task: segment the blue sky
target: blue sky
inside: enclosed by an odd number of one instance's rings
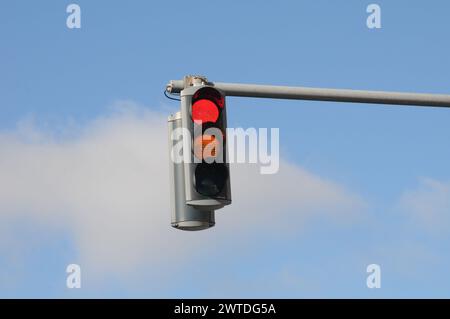
[[[82,11],[82,29],[72,31],[66,27],[66,7],[71,1],[43,1],[37,2],[17,1],[0,3],[0,144],[0,170],[7,178],[0,176],[0,240],[0,297],[445,297],[449,297],[450,191],[450,110],[443,109],[383,106],[343,103],[227,98],[229,127],[279,127],[282,162],[279,177],[273,177],[274,194],[268,197],[244,176],[244,170],[235,170],[232,187],[234,204],[222,211],[216,228],[201,234],[186,234],[169,229],[162,231],[141,223],[131,243],[127,238],[134,226],[128,219],[150,222],[160,219],[162,227],[170,228],[164,157],[158,156],[149,166],[162,164],[154,171],[141,162],[153,153],[166,153],[165,116],[179,108],[161,94],[167,81],[189,74],[203,74],[213,81],[439,93],[450,93],[449,3],[442,1],[311,1],[149,2],[77,1]],[[109,179],[110,183],[127,180],[126,188],[110,188],[107,182],[98,195],[88,172],[96,165],[120,179]],[[70,263],[81,263],[83,288],[71,291],[65,287],[65,266]],[[382,289],[367,289],[365,267],[372,262],[382,265]],[[382,30],[371,30],[366,27],[366,8],[372,2],[382,6]],[[111,233],[96,239],[104,220],[121,218],[127,229],[114,237],[114,230],[124,230],[111,220]],[[124,202],[114,202],[114,207],[124,207],[108,216],[109,201],[101,202],[99,194],[109,198],[123,193]],[[61,177],[68,158],[80,172],[67,181]],[[187,240],[194,254],[179,257],[177,244]],[[129,164],[141,167],[150,180],[142,180]],[[130,148],[136,158],[110,157]],[[252,219],[261,209],[263,218],[252,227]],[[110,246],[98,259],[93,249]],[[235,239],[226,228],[238,228],[241,234]],[[62,194],[45,193],[49,183]],[[100,246],[90,245],[88,240],[108,240]],[[125,254],[131,244],[140,248],[131,255]],[[153,198],[144,188],[158,192],[161,198]],[[251,174],[264,185],[273,181]],[[91,159],[97,155],[105,156],[104,161]],[[268,226],[277,219],[275,231]],[[249,224],[235,226],[241,219]],[[152,249],[145,246],[152,239]]]

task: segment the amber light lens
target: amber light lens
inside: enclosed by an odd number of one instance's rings
[[[220,144],[220,140],[218,139],[213,135],[201,135],[203,136],[198,136],[194,141],[194,155],[199,159],[203,159],[207,158],[216,157],[221,146]]]

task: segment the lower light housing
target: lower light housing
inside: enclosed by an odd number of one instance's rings
[[[172,227],[176,228],[180,230],[191,231],[195,231],[207,229],[213,227],[215,224],[214,215],[213,211],[212,214],[209,214],[209,220],[197,221],[190,220],[186,221],[181,221],[174,223],[172,223]]]

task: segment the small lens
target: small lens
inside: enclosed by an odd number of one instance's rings
[[[218,108],[215,103],[206,99],[202,99],[195,102],[192,106],[192,118],[194,122],[199,123],[206,123],[210,122],[214,123],[218,120],[219,116],[219,112]]]
[[[217,196],[223,189],[225,185],[228,178],[228,171],[226,165],[223,163],[214,163],[216,162],[210,164],[206,163],[202,163],[198,164],[195,170],[195,185],[197,192],[203,195],[208,196]]]

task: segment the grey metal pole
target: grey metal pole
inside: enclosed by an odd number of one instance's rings
[[[326,101],[379,104],[404,105],[424,106],[435,107],[450,107],[450,95],[436,94],[410,93],[393,92],[338,89],[315,88],[282,86],[262,85],[214,82],[209,84],[224,92],[228,96],[267,98]],[[172,80],[167,86],[167,91],[171,93],[180,93],[184,88],[185,82],[182,80]]]

